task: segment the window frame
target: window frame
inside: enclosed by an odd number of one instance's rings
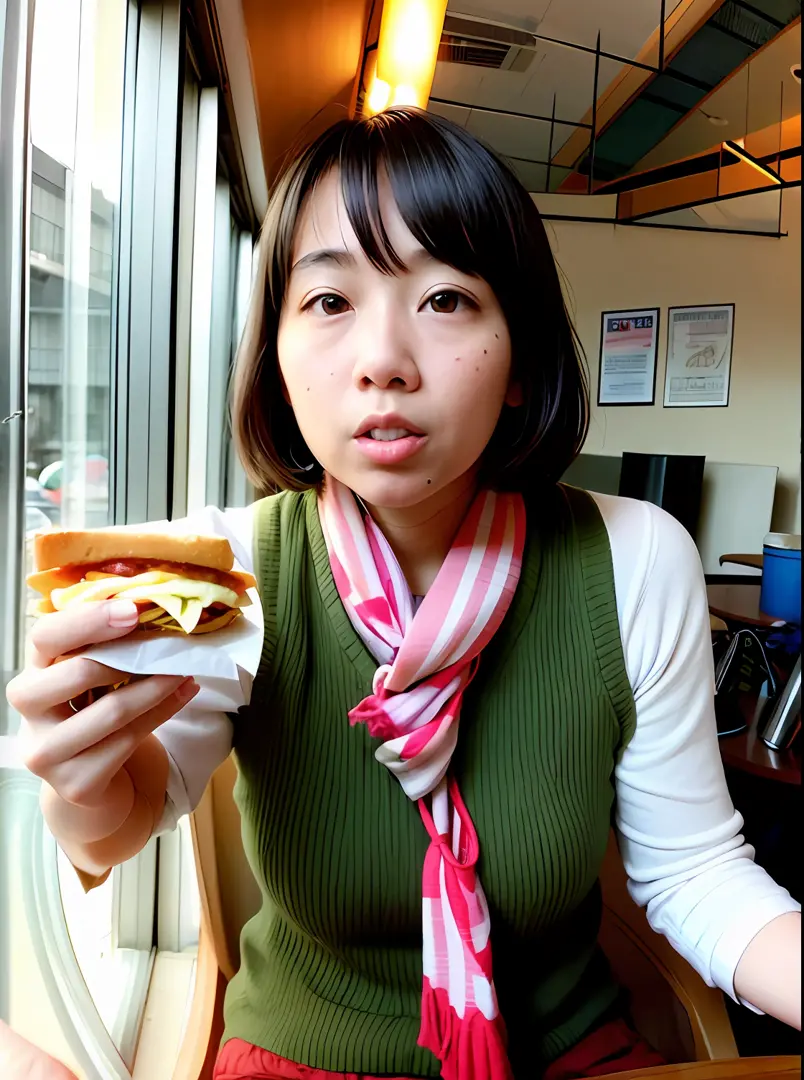
[[[110,524],[127,524],[171,518],[186,507],[192,415],[198,416],[198,395],[191,411],[193,291],[182,309],[183,268],[196,259],[197,177],[193,176],[188,235],[183,233],[180,176],[186,162],[194,172],[199,154],[185,100],[187,78],[196,80],[198,98],[207,98],[206,193],[206,230],[212,243],[206,314],[206,398],[203,500],[240,506],[254,497],[231,452],[225,406],[231,364],[243,323],[253,273],[255,219],[222,55],[201,39],[193,10],[201,5],[214,14],[213,0],[127,0],[120,199],[110,253],[118,272],[110,303],[109,446]],[[33,837],[17,870],[21,888],[34,891],[25,915],[36,955],[30,958],[47,983],[48,1008],[88,1076],[128,1077],[133,1067],[157,953],[193,953],[200,917],[189,821],[170,835],[152,840],[136,858],[112,870],[112,961],[129,991],[106,1026],[83,978],[64,913],[57,846],[37,811],[39,782],[21,767],[16,717],[0,693],[0,763],[25,790],[31,804],[30,820],[15,823]],[[25,496],[29,327],[28,297],[32,163],[28,107],[34,0],[0,0],[0,287],[0,345],[16,363],[0,367],[0,420],[20,409],[21,414],[0,427],[0,633],[0,667],[6,680],[21,667],[23,649]],[[195,327],[201,327],[202,308],[195,307]],[[187,392],[183,405],[179,395],[186,376]],[[5,997],[0,977],[0,1016]]]
[[[0,364],[0,536],[4,543],[0,558],[0,670],[4,684],[21,667],[23,632],[23,585],[20,567],[23,558],[25,521],[24,494],[25,454],[27,431],[27,302],[29,263],[28,244],[30,190],[28,93],[34,0],[2,0],[0,33],[0,344],[9,364]],[[10,733],[17,723],[2,697],[0,704],[0,734]]]

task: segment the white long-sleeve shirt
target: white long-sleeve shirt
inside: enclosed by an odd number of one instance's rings
[[[650,503],[594,494],[610,539],[618,616],[627,673],[636,703],[636,730],[614,771],[616,830],[632,897],[645,909],[652,928],[665,936],[710,985],[718,986],[736,1000],[734,974],[742,954],[758,932],[776,917],[801,907],[754,862],[754,852],[741,835],[743,820],[734,808],[725,781],[716,732],[712,649],[704,578],[697,550],[687,532],[670,516]],[[233,730],[227,714],[209,708],[201,679],[201,690],[192,703],[155,732],[168,753],[170,769],[165,814],[158,831],[165,831],[196,806],[213,772],[231,751]],[[220,533],[230,540],[238,565],[252,572],[252,508],[225,511],[209,508],[181,524],[196,531]]]

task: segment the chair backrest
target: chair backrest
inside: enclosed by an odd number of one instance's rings
[[[212,938],[219,967],[227,981],[233,977],[240,964],[239,937],[243,927],[260,906],[260,892],[247,861],[242,842],[240,817],[232,795],[237,771],[231,754],[215,773],[193,817],[192,826],[201,908]]]
[[[721,993],[709,987],[665,939],[652,931],[645,916],[628,895],[625,871],[612,833],[601,872],[604,912],[600,942],[618,981],[630,994],[633,1019],[638,1030],[668,1061],[679,1062],[737,1057],[737,1050]],[[247,862],[242,843],[239,814],[232,797],[236,771],[232,756],[218,768],[193,818],[192,827],[202,911],[221,974],[228,982],[239,968],[239,938],[243,925],[258,909],[261,895]]]
[[[735,1058],[738,1053],[722,992],[706,984],[694,969],[677,953],[666,939],[652,930],[645,913],[630,897],[625,870],[612,831],[600,875],[604,909],[599,941],[617,981],[629,994],[632,1019],[637,1030],[670,1063]]]

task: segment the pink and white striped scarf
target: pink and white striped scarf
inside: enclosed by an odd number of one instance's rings
[[[419,1044],[437,1055],[444,1080],[510,1080],[512,1075],[506,1054],[504,1025],[498,1009],[492,976],[489,911],[476,870],[479,853],[478,836],[448,766],[457,742],[462,695],[477,669],[479,655],[500,625],[512,601],[520,573],[525,537],[525,510],[521,495],[481,491],[476,497],[433,584],[415,614],[412,596],[395,556],[379,527],[361,512],[350,490],[329,475],[318,508],[336,587],[354,628],[378,663],[371,694],[348,713],[351,724],[365,722],[371,735],[382,740],[375,755],[397,778],[409,798],[416,801],[431,840],[423,867],[423,998]]]

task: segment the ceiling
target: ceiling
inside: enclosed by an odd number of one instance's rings
[[[487,69],[444,62],[438,63],[429,108],[457,121],[508,158],[524,183],[533,190],[545,190],[546,163],[567,141],[576,129],[559,121],[581,122],[591,108],[595,81],[595,54],[572,50],[563,45],[539,39],[532,50],[532,60],[525,71]],[[475,0],[451,0],[448,15],[465,15],[537,33],[541,36],[594,49],[599,31],[603,50],[634,60],[658,25],[659,4],[636,0],[501,0],[505,11],[490,0],[481,8]],[[611,84],[623,71],[625,65],[604,57],[599,63],[598,82],[599,91]],[[568,175],[570,168],[556,168],[551,175],[554,183]],[[668,16],[678,7],[678,0],[667,0]],[[551,146],[551,117],[554,99],[556,120]]]
[[[780,119],[789,120],[801,115],[801,86],[791,74],[791,67],[801,61],[801,23],[797,22],[781,33],[729,79],[725,81],[639,162],[637,167],[640,171],[706,151],[716,146],[724,139],[747,138],[746,147],[751,150],[751,134],[778,126]],[[758,154],[769,153],[778,147],[767,148],[763,145]],[[707,117],[726,122],[714,126]]]
[[[660,168],[705,155],[724,140],[744,138],[747,150],[768,158],[778,150],[780,118],[784,145],[799,147],[797,162],[786,161],[784,179],[800,183],[800,87],[789,71],[801,59],[800,0],[665,0],[664,71],[658,78],[660,0],[450,0],[429,108],[462,124],[506,158],[531,192],[577,192],[635,185],[629,178]],[[292,4],[267,4],[262,0],[241,0],[245,46],[266,172],[270,184],[289,149],[355,109],[364,46],[375,39],[382,3],[368,0],[297,0]],[[736,204],[725,215],[753,220],[754,210]],[[597,133],[592,183],[589,156],[592,122]],[[229,8],[230,0],[217,0],[219,9]],[[706,116],[725,121],[717,127]],[[708,210],[700,220],[718,216]]]
[[[356,74],[360,68],[369,8],[368,0],[295,0],[291,3],[267,3],[263,0],[241,0],[265,167],[270,184],[289,149],[302,138],[311,138],[340,118],[347,116],[353,103]]]
[[[448,34],[451,47],[437,67],[429,108],[459,122],[504,155],[531,191],[587,191],[591,164],[594,180],[591,187],[707,150],[727,138],[739,138],[752,131],[769,126],[780,119],[780,84],[785,83],[784,118],[800,115],[800,87],[790,75],[790,66],[800,59],[800,0],[667,0],[665,64],[662,75],[603,56],[599,61],[596,99],[594,95],[596,56],[567,45],[594,47],[599,33],[601,50],[656,69],[660,4],[635,0],[493,0],[450,0],[445,30],[453,26],[478,37],[500,35],[500,24],[536,35],[515,60],[495,69],[465,63],[455,43],[460,35]],[[597,130],[593,166],[589,159],[591,121]],[[727,125],[716,129],[701,111],[726,119]],[[556,124],[549,123],[554,108]]]

